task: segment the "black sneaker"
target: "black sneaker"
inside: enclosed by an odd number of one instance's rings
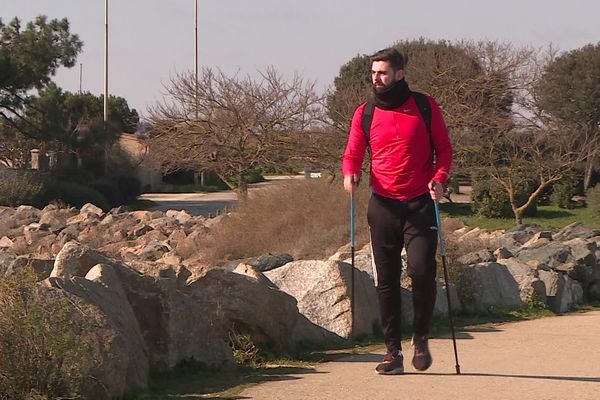
[[[425,371],[431,366],[432,362],[432,357],[429,349],[427,336],[419,336],[413,335],[412,341],[412,345],[414,348],[414,355],[412,361],[414,368],[420,371]]]
[[[403,356],[401,352],[399,352],[395,355],[388,352],[384,358],[382,363],[378,364],[376,368],[376,373],[384,375],[398,375],[404,373],[403,360]]]

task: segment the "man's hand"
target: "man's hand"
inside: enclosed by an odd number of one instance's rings
[[[360,178],[361,177],[355,174],[354,175],[350,175],[344,176],[344,188],[347,192],[351,193],[355,190],[353,189],[358,185]]]
[[[443,194],[444,190],[442,184],[436,181],[431,181],[429,184],[430,193],[433,200],[435,201],[439,201],[443,198]]]

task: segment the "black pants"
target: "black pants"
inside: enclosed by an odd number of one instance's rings
[[[428,335],[436,297],[436,263],[437,229],[434,205],[430,195],[427,193],[416,198],[408,200],[396,200],[373,194],[369,201],[367,217],[371,232],[371,238],[375,268],[375,282],[378,295],[381,321],[386,345],[389,352],[401,350],[401,289],[400,284],[402,264],[401,254],[402,248],[406,246],[407,256],[407,274],[412,278],[412,291],[414,312],[413,329],[416,335]]]

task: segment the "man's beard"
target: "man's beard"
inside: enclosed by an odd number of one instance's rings
[[[393,79],[389,84],[385,85],[377,86],[374,84],[373,85],[373,89],[375,92],[376,93],[381,93],[387,90],[388,89],[398,81],[399,80]]]

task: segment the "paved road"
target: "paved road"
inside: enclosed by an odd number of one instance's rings
[[[175,210],[187,210],[191,215],[213,216],[225,209],[234,207],[237,201],[237,196],[232,190],[212,193],[148,193],[140,195],[138,199],[145,200],[150,200],[158,204],[149,210],[157,210],[166,211],[170,209]],[[304,179],[304,175],[295,175],[293,176],[276,176],[266,177],[267,181],[250,185],[249,193],[271,185],[288,181],[291,179]],[[470,202],[470,187],[461,187],[461,194],[453,194],[452,198],[454,202]]]
[[[600,400],[600,311],[589,312],[500,325],[490,328],[481,328],[460,333],[458,343],[459,359],[462,375],[456,375],[451,339],[439,338],[431,340],[431,347],[434,358],[434,365],[427,372],[416,372],[405,359],[405,367],[407,374],[399,376],[379,376],[374,373],[374,367],[383,355],[383,349],[369,354],[355,355],[320,365],[303,373],[272,377],[273,381],[261,384],[244,391],[238,399],[300,400],[359,399],[378,400],[413,399],[442,400],[519,400],[523,399],[550,400]],[[405,353],[410,353],[408,342],[405,346]]]
[[[233,207],[237,202],[237,196],[235,192],[231,191],[221,191],[223,192],[205,193],[148,193],[140,195],[138,198],[142,200],[150,200],[158,204],[149,210],[159,210],[164,211],[171,210],[187,210],[191,215],[213,216],[224,209]],[[249,189],[249,193],[262,188],[288,181],[291,179],[304,179],[301,174],[296,176],[283,176],[265,177],[268,181],[250,185]]]

